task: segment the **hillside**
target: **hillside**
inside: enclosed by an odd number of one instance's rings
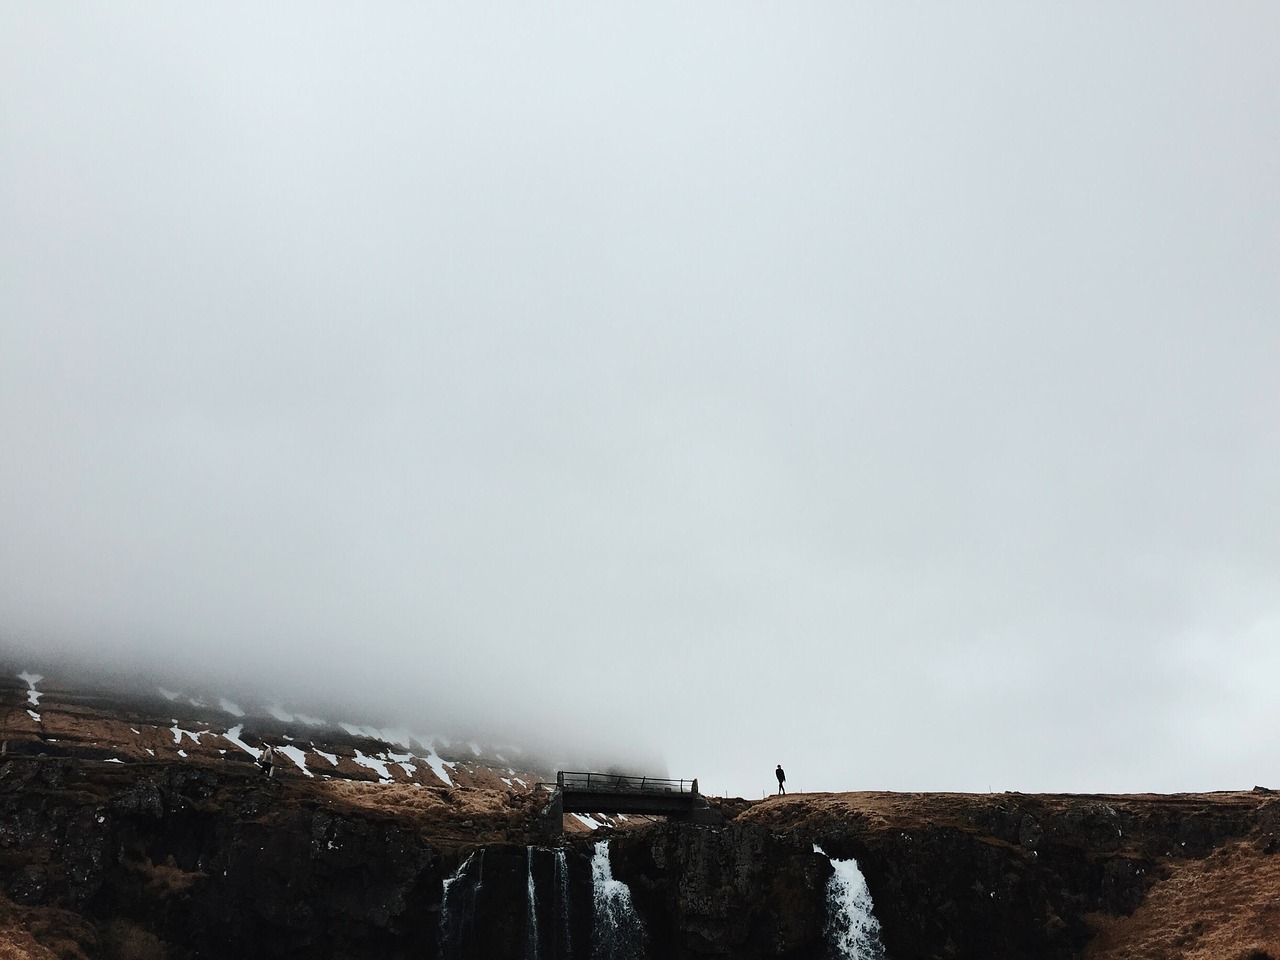
[[[627,885],[645,929],[645,957],[825,957],[826,885],[832,858],[856,858],[871,892],[890,958],[919,958],[1137,960],[1263,960],[1280,958],[1280,801],[1268,791],[1171,796],[979,795],[870,793],[802,794],[756,801],[712,799],[731,822],[718,829],[660,822],[564,818],[565,838],[548,848],[541,782],[553,777],[517,749],[325,720],[287,707],[172,689],[108,689],[16,669],[0,679],[5,752],[0,766],[0,959],[308,957],[437,957],[446,951],[447,885],[480,863],[468,907],[475,938],[469,957],[587,956],[594,941],[596,840],[609,837],[613,876]],[[266,741],[283,755],[275,780],[264,776],[252,760]]]

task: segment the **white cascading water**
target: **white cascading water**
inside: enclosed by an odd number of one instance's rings
[[[592,866],[594,909],[595,913],[593,959],[598,960],[642,960],[644,953],[644,930],[640,919],[633,908],[630,889],[625,883],[613,879],[609,855],[609,841],[596,842]]]
[[[476,903],[482,886],[484,854],[483,848],[466,859],[453,876],[444,879],[440,920],[440,953],[442,960],[467,960],[472,954]]]
[[[569,881],[567,860],[564,848],[556,848],[554,866],[556,889],[555,915],[557,926],[554,955],[558,959],[570,960],[571,954],[569,912]]]
[[[880,926],[873,914],[873,903],[868,887],[855,859],[838,860],[830,858],[816,843],[813,851],[829,859],[834,871],[827,884],[827,920],[824,931],[833,956],[839,960],[885,960],[886,955],[880,937]]]
[[[538,960],[538,933],[536,889],[533,866],[533,857],[534,849],[531,845],[527,850],[527,879],[526,902],[527,910],[525,960]]]

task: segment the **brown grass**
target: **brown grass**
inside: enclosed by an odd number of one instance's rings
[[[531,827],[539,799],[531,794],[513,796],[509,791],[460,787],[422,787],[409,784],[377,784],[334,780],[315,785],[317,791],[327,797],[349,805],[393,816],[400,823],[431,832],[434,837],[445,839],[462,837],[475,838],[484,833],[492,841],[499,842]]]
[[[1129,917],[1098,919],[1099,932],[1084,956],[1089,960],[1280,960],[1280,856],[1261,852],[1247,839],[1224,846],[1204,860],[1170,863],[1168,878],[1157,882],[1137,910]]]
[[[88,921],[69,911],[47,907],[21,907],[0,896],[0,960],[90,960],[98,941],[97,931]]]
[[[124,866],[143,880],[148,891],[162,898],[186,895],[198,880],[207,877],[205,873],[184,871],[176,865],[174,858],[170,855],[160,864],[154,863],[150,858],[130,859],[124,861]]]

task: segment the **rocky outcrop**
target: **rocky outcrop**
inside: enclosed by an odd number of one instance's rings
[[[651,945],[651,956],[792,957],[822,957],[827,881],[832,871],[828,859],[813,852],[812,844],[749,824],[732,824],[722,829],[665,824],[646,831],[621,835],[610,843],[615,876],[629,884],[638,914],[644,919]]]

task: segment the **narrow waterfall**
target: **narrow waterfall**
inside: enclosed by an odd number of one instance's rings
[[[567,859],[564,847],[555,849],[554,874],[556,887],[554,919],[555,927],[553,945],[554,957],[558,960],[571,960],[569,897],[569,879]]]
[[[476,905],[483,881],[484,848],[467,858],[452,877],[444,879],[440,920],[440,953],[442,960],[466,960],[473,956]]]
[[[609,841],[596,842],[592,866],[594,910],[595,914],[593,956],[594,960],[642,960],[644,953],[644,928],[633,907],[630,890],[625,883],[613,879],[609,853]]]
[[[837,860],[829,858],[834,871],[827,885],[827,917],[825,932],[832,956],[836,960],[885,960],[886,955],[881,940],[879,923],[874,916],[872,900],[868,887],[855,859]],[[828,856],[819,846],[814,845],[814,852]]]
[[[530,846],[527,849],[527,873],[526,896],[527,917],[526,926],[526,942],[524,954],[524,960],[538,960],[538,928],[536,888],[533,863],[534,847]]]

